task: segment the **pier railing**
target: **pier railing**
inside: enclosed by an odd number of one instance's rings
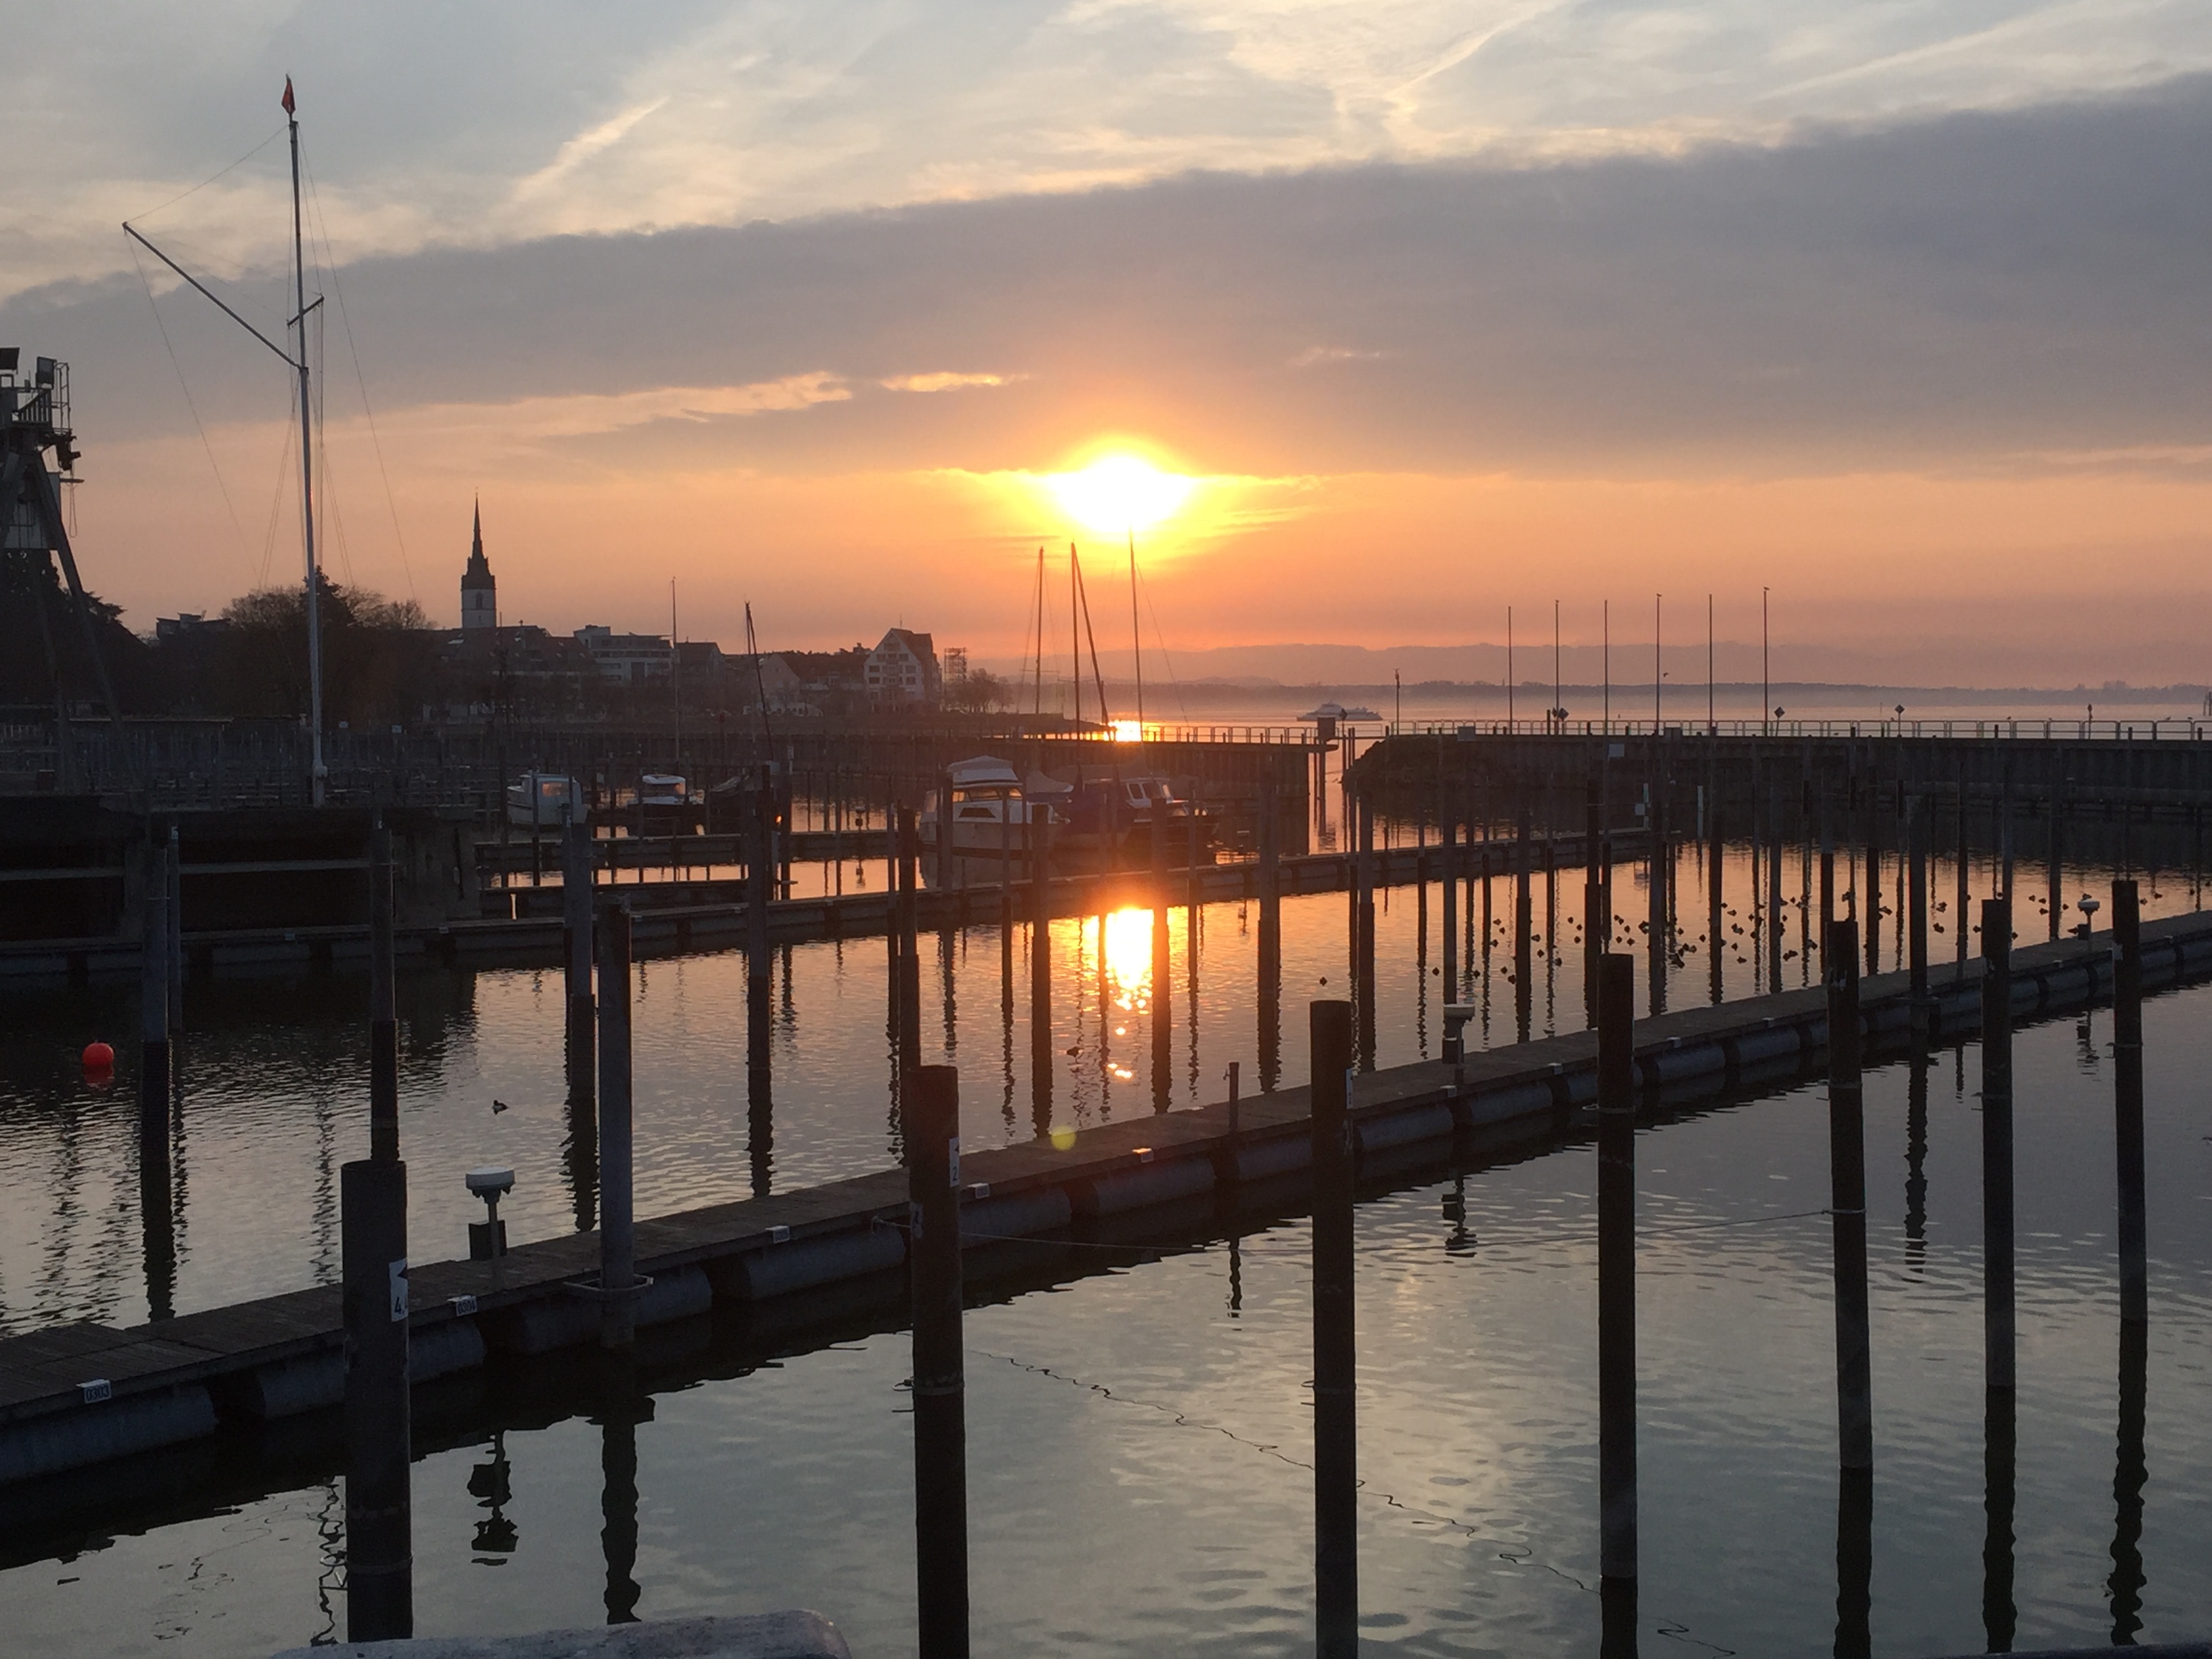
[[[1528,719],[1439,722],[1380,722],[1362,730],[1359,735],[1473,737],[1527,735],[1544,737],[1696,737],[1814,738],[1897,738],[1959,740],[2169,741],[2197,742],[2212,736],[2212,720],[2181,715],[2128,720],[1995,717],[1988,719],[1747,720],[1699,720],[1635,719],[1568,720]]]

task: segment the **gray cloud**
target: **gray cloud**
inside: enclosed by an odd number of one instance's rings
[[[2016,465],[2019,454],[2212,444],[2212,78],[2185,78],[2141,94],[1691,153],[1525,167],[1376,165],[1263,176],[1192,174],[1142,186],[649,234],[561,238],[489,250],[441,250],[350,265],[342,279],[382,419],[398,427],[409,404],[765,381],[821,370],[850,380],[852,397],[796,412],[656,422],[600,441],[624,453],[799,471],[1038,465],[1104,428],[1142,431],[1213,471],[1776,469]],[[88,441],[186,426],[184,407],[136,280],[52,285],[0,305],[0,340],[72,357]],[[188,295],[161,301],[204,415],[282,418],[281,372]],[[913,396],[878,383],[935,371],[1023,376],[1010,385]]]

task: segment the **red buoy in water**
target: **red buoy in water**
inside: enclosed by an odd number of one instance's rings
[[[95,1041],[86,1047],[82,1054],[82,1067],[88,1074],[112,1072],[115,1063],[115,1054],[112,1047],[106,1042]]]

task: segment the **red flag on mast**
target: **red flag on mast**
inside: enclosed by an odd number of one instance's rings
[[[288,115],[293,114],[295,110],[294,94],[291,82],[288,75],[285,81],[284,91],[280,103]]]

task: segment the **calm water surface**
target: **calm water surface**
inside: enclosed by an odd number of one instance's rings
[[[969,1315],[972,1583],[979,1653],[1306,1652],[1311,1644],[1308,1236],[1295,1218],[1243,1238],[1150,1260],[1123,1251],[1105,1271]],[[1407,1653],[1563,1655],[1595,1648],[1594,1157],[1574,1146],[1369,1200],[1358,1211],[1363,1590],[1368,1644]],[[416,1603],[422,1633],[493,1632],[604,1620],[610,1601],[648,1616],[811,1604],[835,1615],[863,1656],[911,1652],[912,1519],[903,1335],[860,1338],[654,1397],[641,1424],[570,1417],[423,1458],[415,1472]],[[1644,1650],[1788,1655],[1829,1652],[1835,1624],[1836,1498],[1824,1097],[1814,1087],[1654,1125],[1638,1138]],[[2147,1642],[2212,1630],[2211,1504],[2212,1152],[2202,1080],[2211,990],[2159,998],[2147,1011],[2152,1295],[2140,1544],[2118,1527],[2119,1336],[2113,1290],[2108,1017],[2034,1027],[2018,1038],[2021,1371],[2013,1559],[2018,1646],[2102,1640],[2119,1624]],[[1877,1449],[1872,1629],[1880,1655],[1980,1650],[1986,1641],[1984,1396],[1980,1376],[1978,1059],[1972,1049],[1870,1075],[1868,1103]],[[263,1652],[337,1629],[340,1494],[313,1484],[0,1574],[0,1614],[25,1650],[62,1654]],[[619,1545],[635,1504],[635,1562]]]

